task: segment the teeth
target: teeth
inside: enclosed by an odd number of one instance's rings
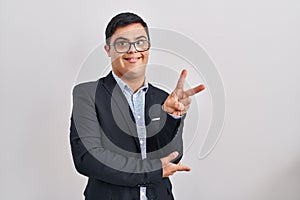
[[[139,59],[137,58],[128,58],[127,60],[130,62],[135,62]]]

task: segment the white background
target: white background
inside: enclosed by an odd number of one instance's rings
[[[49,1],[27,0],[0,0],[0,88],[1,95],[0,114],[1,120],[0,199],[7,200],[44,200],[65,199],[80,200],[86,183],[86,178],[76,172],[71,159],[69,141],[69,119],[71,111],[71,91],[76,80],[82,63],[92,50],[104,41],[104,30],[110,18],[121,11],[133,11],[142,16],[150,27],[164,28],[180,32],[203,46],[214,62],[223,80],[226,94],[226,119],[221,138],[213,152],[203,160],[197,160],[199,146],[193,145],[186,154],[183,163],[192,167],[191,173],[177,174],[172,178],[176,199],[223,200],[300,200],[300,85],[297,80],[300,76],[300,62],[299,58],[300,46],[300,2],[295,0],[277,1],[266,0],[240,1],[236,0],[186,1],[99,1],[55,0]]]

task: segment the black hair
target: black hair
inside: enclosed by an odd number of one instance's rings
[[[150,38],[149,36],[149,32],[148,27],[146,23],[143,19],[136,14],[128,12],[126,12],[118,14],[111,19],[106,28],[105,34],[106,38],[106,44],[109,45],[111,36],[114,34],[117,28],[126,26],[130,24],[137,23],[139,23],[145,28],[148,38]]]

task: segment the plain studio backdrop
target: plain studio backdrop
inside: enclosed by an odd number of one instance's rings
[[[172,30],[186,36],[202,47],[213,61],[222,79],[226,96],[226,112],[224,125],[218,142],[213,151],[203,159],[198,158],[201,141],[196,141],[191,145],[189,131],[191,127],[200,121],[197,140],[201,140],[208,126],[207,123],[213,109],[210,103],[209,89],[193,98],[198,107],[198,115],[188,115],[185,131],[185,145],[189,147],[182,162],[192,168],[191,173],[177,173],[172,178],[175,197],[179,200],[193,199],[208,200],[300,200],[300,92],[300,56],[300,2],[295,0],[279,1],[240,1],[236,0],[190,1],[100,1],[90,0],[86,1],[62,0],[42,1],[0,0],[0,64],[1,68],[0,79],[1,98],[0,111],[1,121],[0,200],[52,200],[64,199],[81,200],[87,179],[76,172],[71,159],[69,140],[69,131],[71,108],[71,91],[78,78],[84,62],[95,48],[104,42],[104,28],[113,15],[123,11],[132,11],[142,16],[150,27]],[[109,59],[99,61],[99,69],[107,66]],[[167,84],[167,75],[159,75],[159,82]],[[196,82],[190,72],[188,78],[193,86]],[[161,60],[171,60],[170,55],[160,56]],[[182,66],[178,63],[174,68],[178,74]],[[153,52],[153,60],[158,52]],[[175,74],[173,82],[177,79]]]

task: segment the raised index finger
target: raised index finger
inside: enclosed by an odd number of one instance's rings
[[[183,89],[184,85],[184,82],[187,75],[187,70],[184,69],[184,71],[183,69],[177,83],[176,89]]]

